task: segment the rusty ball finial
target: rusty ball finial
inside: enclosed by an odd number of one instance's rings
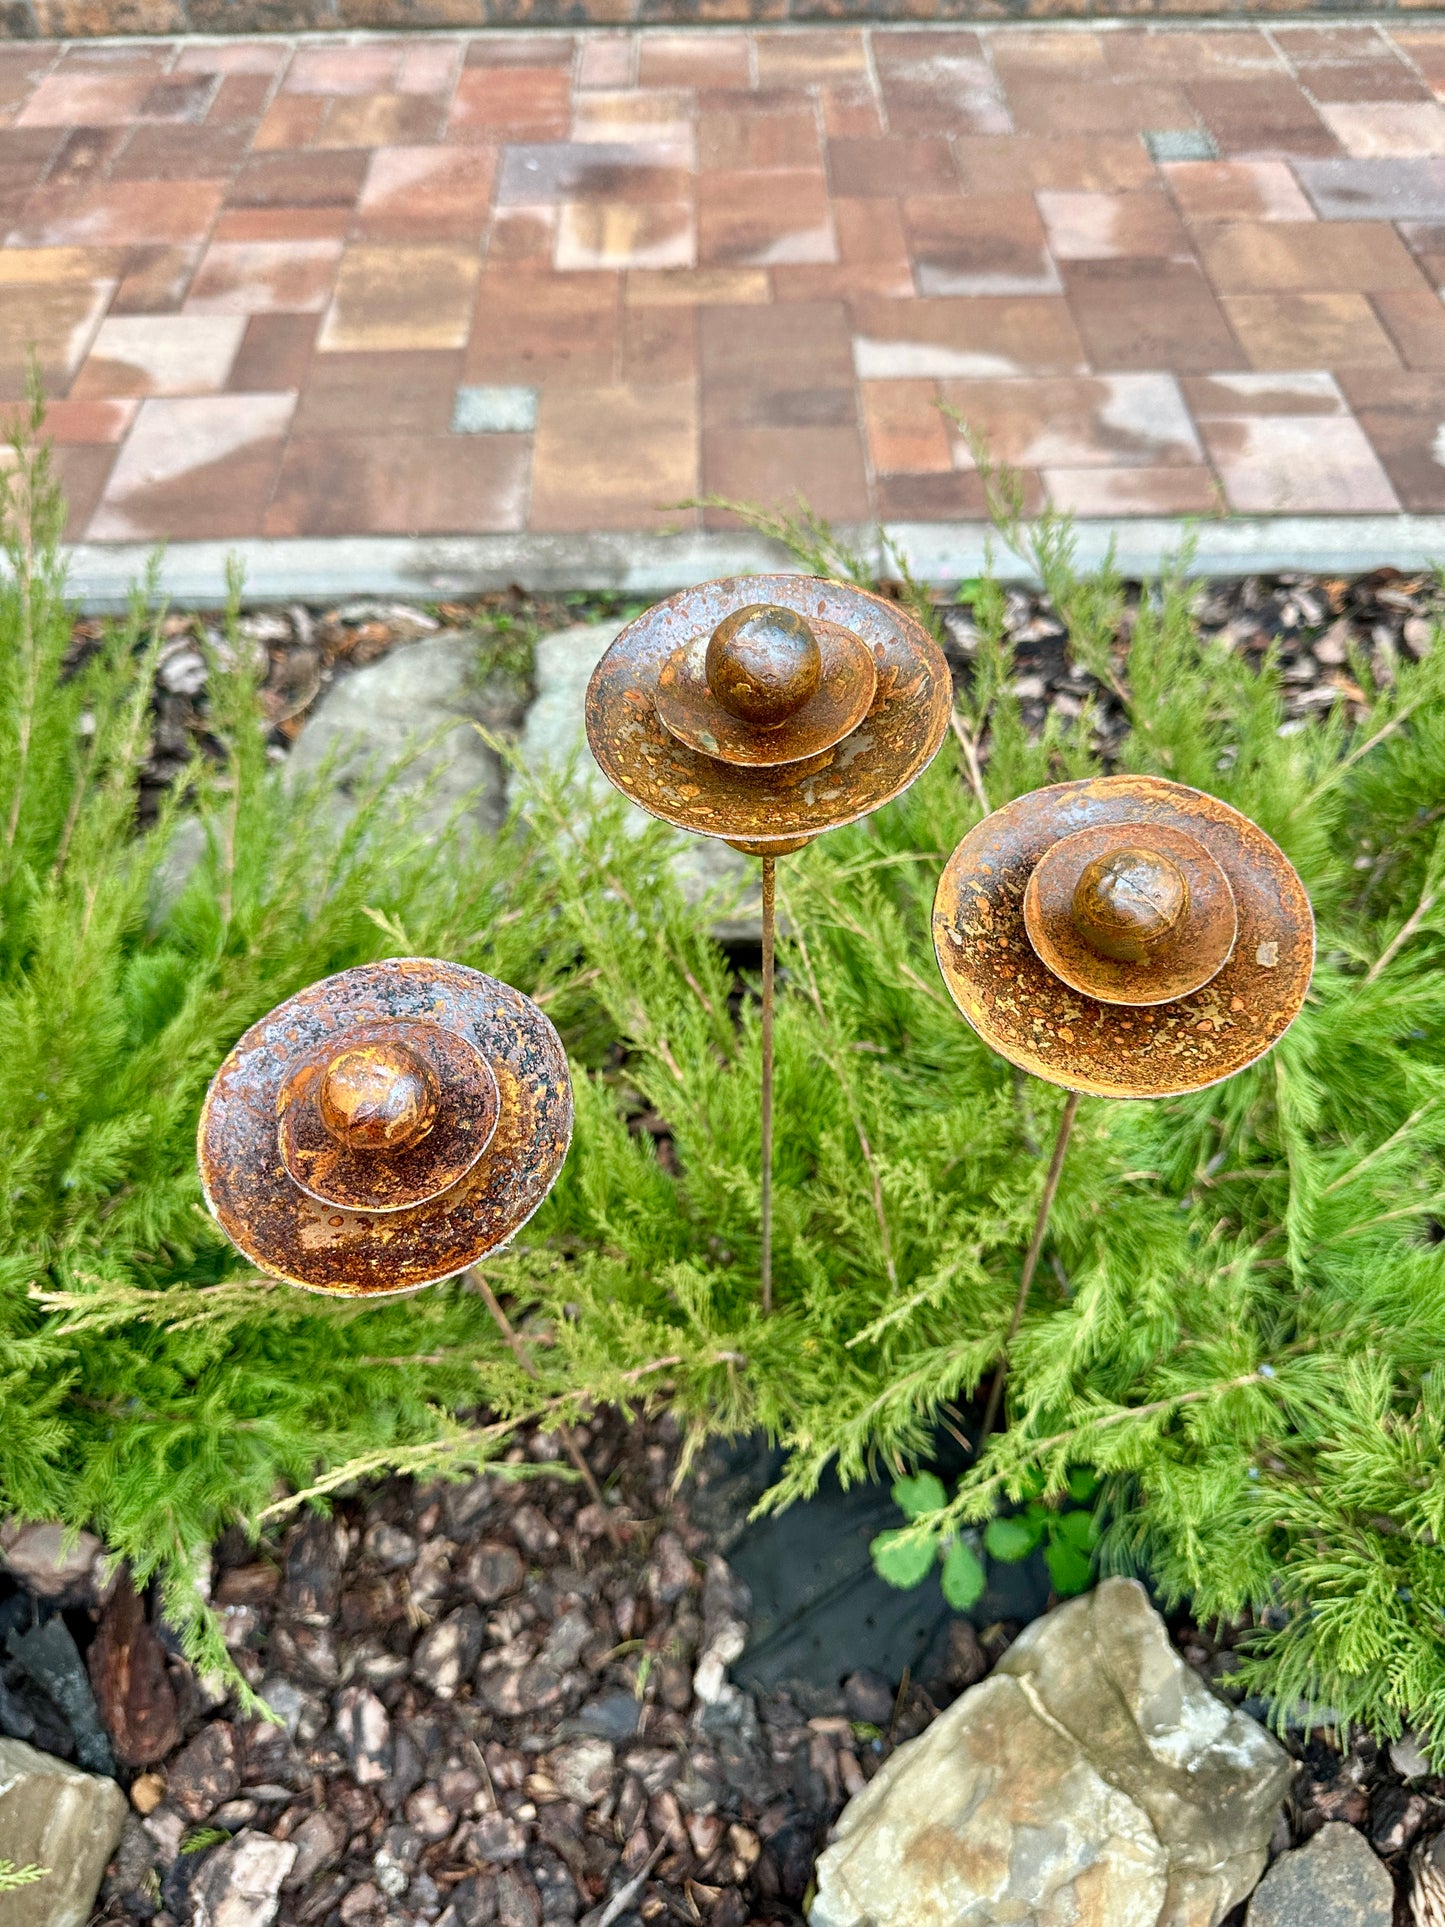
[[[1189,911],[1190,893],[1187,878],[1178,864],[1164,851],[1127,846],[1095,857],[1081,872],[1072,896],[1072,919],[1080,936],[1096,954],[1122,963],[1145,964],[1158,947],[1172,937]]]
[[[395,1043],[369,1043],[340,1051],[326,1067],[317,1092],[317,1107],[327,1132],[350,1150],[398,1152],[415,1144],[430,1131],[436,1116],[438,1095],[435,1078],[429,1066],[405,1046]]]
[[[795,611],[778,605],[756,604],[743,607],[722,620],[713,632],[706,651],[706,680],[715,698],[729,713],[759,728],[775,728],[811,700],[821,686],[822,664],[818,642],[806,620]]]

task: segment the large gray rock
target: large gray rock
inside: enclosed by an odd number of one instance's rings
[[[0,1737],[0,1855],[19,1867],[38,1866],[47,1870],[42,1879],[4,1895],[0,1910],[6,1927],[81,1927],[90,1918],[104,1871],[118,1843],[127,1811],[126,1798],[114,1781],[89,1774],[16,1740]]]
[[[1162,1622],[1135,1581],[1111,1580],[1028,1627],[989,1679],[965,1694],[920,1737],[900,1748],[844,1811],[819,1865],[812,1927],[1213,1927],[1258,1880],[1278,1806],[1293,1770],[1287,1755],[1260,1725],[1216,1698],[1172,1649]]]
[[[1394,1917],[1394,1882],[1364,1836],[1351,1826],[1336,1822],[1327,1824],[1301,1848],[1281,1855],[1272,1865],[1250,1902],[1245,1927],[1390,1927]]]
[[[393,766],[419,744],[436,737],[429,747],[412,757],[396,783],[400,794],[430,786],[424,821],[439,830],[465,798],[474,796],[469,815],[479,833],[495,831],[505,815],[501,760],[485,745],[474,724],[484,716],[477,639],[461,633],[445,633],[396,647],[383,658],[338,681],[323,695],[306,721],[289,759],[289,769],[298,780],[314,776],[329,756],[335,755],[334,772],[343,795],[363,782],[368,772]]]
[[[525,772],[574,772],[573,796],[583,805],[591,797],[604,802],[617,796],[588,751],[585,728],[585,695],[594,667],[623,627],[622,622],[577,625],[540,639],[535,649],[535,698],[523,725],[517,749]],[[758,866],[715,838],[691,837],[674,861],[674,873],[690,903],[713,893],[723,892],[725,909],[712,928],[720,940],[759,940],[761,932],[761,904]],[[512,800],[526,802],[526,781],[514,773],[508,780]],[[628,806],[628,821],[639,830],[651,820],[642,810]]]

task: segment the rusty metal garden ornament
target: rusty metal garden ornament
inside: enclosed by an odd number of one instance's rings
[[[609,781],[643,809],[683,830],[718,838],[762,861],[763,931],[761,1273],[763,1308],[771,1308],[772,1120],[776,858],[873,811],[905,790],[937,753],[948,725],[952,692],[943,653],[904,609],[851,584],[794,574],[729,578],[691,588],[657,605],[621,632],[594,671],[587,698],[587,731],[592,753]]]
[[[363,966],[315,983],[274,1009],[241,1037],[212,1082],[202,1113],[197,1150],[206,1200],[227,1236],[262,1271],[313,1291],[363,1299],[410,1291],[465,1270],[509,1241],[541,1204],[565,1160],[572,1129],[572,1094],[565,1054],[553,1026],[531,1000],[489,976],[454,963],[407,958]]]
[[[1308,989],[1314,961],[1314,917],[1300,878],[1278,847],[1250,820],[1210,795],[1154,777],[1123,775],[1060,784],[1027,794],[985,818],[958,845],[944,869],[934,904],[934,943],[945,982],[959,1008],[984,1041],[1020,1067],[1069,1091],[1004,1351],[1021,1323],[1081,1094],[1136,1099],[1182,1095],[1230,1078],[1266,1053],[1295,1019]],[[980,1437],[987,1437],[997,1415],[1006,1366],[999,1366]]]

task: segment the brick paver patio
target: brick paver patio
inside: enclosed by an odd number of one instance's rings
[[[1445,510],[1445,27],[1326,26],[632,31],[354,40],[0,44],[0,398],[21,394],[28,346],[40,351],[76,539],[706,529],[726,516],[674,506],[701,492],[778,502],[798,491],[831,518],[944,522],[977,518],[981,493],[966,442],[933,404],[946,400],[1027,478],[1030,495],[1091,516]]]

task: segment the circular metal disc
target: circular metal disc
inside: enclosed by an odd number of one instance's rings
[[[349,1028],[342,1039],[330,1037],[303,1054],[288,1070],[278,1097],[278,1130],[282,1162],[293,1181],[318,1201],[368,1212],[389,1211],[423,1203],[451,1188],[480,1157],[495,1134],[501,1105],[496,1080],[485,1060],[465,1036],[429,1022],[405,1021]],[[329,1132],[316,1103],[325,1070],[340,1049],[400,1043],[430,1067],[439,1096],[435,1121],[424,1137],[406,1148],[386,1153],[348,1148]]]
[[[822,683],[811,699],[776,727],[761,728],[731,714],[715,697],[706,677],[706,657],[711,631],[701,634],[675,651],[663,664],[658,674],[656,707],[663,724],[684,746],[735,766],[774,767],[803,760],[830,748],[859,726],[871,705],[876,691],[877,668],[871,651],[861,639],[835,623],[813,616],[808,623],[818,643],[822,662]]]
[[[1231,887],[1222,867],[1197,838],[1159,824],[1131,825],[1124,840],[1117,826],[1100,824],[1060,839],[1041,858],[1028,879],[1023,916],[1030,941],[1045,965],[1068,986],[1103,1002],[1136,1007],[1169,1003],[1203,987],[1217,975],[1233,950],[1238,919]],[[1190,902],[1178,928],[1143,962],[1121,962],[1092,950],[1075,926],[1072,907],[1075,888],[1088,863],[1120,847],[1122,842],[1171,857],[1184,875]]]
[[[653,607],[619,635],[594,671],[587,697],[587,732],[592,753],[609,781],[644,809],[686,831],[762,845],[782,845],[854,821],[900,794],[934,757],[947,730],[953,691],[942,652],[917,622],[898,606],[851,585],[802,575],[730,577],[687,590]],[[859,636],[873,655],[877,673],[876,698],[860,726],[837,744],[804,761],[762,769],[732,766],[687,748],[666,729],[656,711],[657,685],[663,667],[677,649],[701,633],[709,634],[732,610],[757,602],[789,606],[810,621],[831,621]]]
[[[1034,791],[985,818],[955,849],[940,880],[934,907],[934,943],[945,982],[961,1010],[986,1043],[1025,1070],[1067,1088],[1117,1099],[1185,1094],[1233,1075],[1267,1052],[1297,1015],[1309,985],[1314,955],[1314,924],[1309,902],[1298,876],[1277,846],[1243,815],[1204,793],[1151,777],[1115,776],[1063,784]],[[1231,885],[1239,921],[1233,955],[1206,987],[1176,1002],[1135,1010],[1084,997],[1055,976],[1037,956],[1025,930],[1023,907],[1029,877],[1042,856],[1061,837],[1093,825],[1163,825],[1195,838],[1216,859]]]
[[[378,1297],[412,1290],[458,1273],[510,1240],[540,1206],[562,1166],[572,1135],[572,1094],[565,1054],[552,1024],[527,997],[495,979],[451,962],[405,958],[361,967],[314,984],[276,1008],[243,1035],[213,1079],[200,1119],[198,1154],[206,1201],[226,1234],[260,1270],[309,1289],[352,1297]],[[494,1075],[499,1099],[497,1126],[486,1149],[451,1189],[423,1204],[369,1214],[318,1202],[299,1187],[285,1170],[278,1141],[278,1101],[289,1073],[315,1049],[342,1049],[357,1027],[418,1021],[453,1032],[476,1050]]]

